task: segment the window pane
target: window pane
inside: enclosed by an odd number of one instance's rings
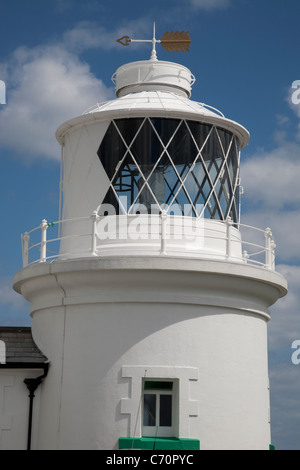
[[[144,121],[144,118],[136,118],[132,119],[126,118],[124,119],[119,119],[115,120],[115,124],[116,124],[122,136],[126,142],[128,146],[131,144],[137,133],[141,127]]]
[[[182,215],[193,216],[199,215],[197,210],[184,211],[184,205],[205,205],[204,216],[209,218],[224,219],[230,210],[234,197],[238,200],[238,194],[233,194],[238,174],[238,148],[236,140],[232,133],[220,128],[194,121],[160,118],[127,118],[114,120],[110,125],[98,150],[98,155],[114,189],[109,188],[103,203],[114,205],[115,213],[124,212],[134,212],[138,205],[145,207],[147,212],[157,213],[162,210],[177,211]],[[232,211],[234,223],[238,219],[234,207]],[[216,204],[215,196],[221,206],[222,212]],[[119,199],[126,200],[127,204],[122,202],[119,209]],[[225,170],[225,179],[219,174]],[[212,185],[217,186],[212,193]]]
[[[146,426],[155,426],[156,424],[156,395],[154,394],[144,394],[144,408],[143,425]]]
[[[162,426],[172,426],[172,395],[160,395],[160,408],[159,425]]]
[[[151,118],[151,121],[160,137],[165,147],[166,146],[167,146],[180,123],[181,121],[177,119],[155,118]]]
[[[217,131],[218,134],[222,145],[224,154],[226,155],[232,138],[232,134],[227,131],[223,129],[218,128]]]
[[[154,130],[149,121],[150,120],[145,120],[136,137],[131,144],[130,150],[138,164],[143,171],[151,170],[161,154],[163,150],[163,148]]]
[[[173,382],[155,381],[145,381],[144,389],[147,390],[172,390],[173,386]]]
[[[126,148],[115,126],[112,121],[109,127],[100,146],[98,150],[98,155],[101,162],[106,172],[109,179],[111,179],[115,173],[116,168],[119,161],[121,161],[125,154]]]
[[[198,153],[198,151],[185,122],[182,122],[176,133],[173,137],[168,146],[167,149],[174,165],[176,166],[190,163],[194,161]]]
[[[212,125],[208,125],[194,121],[187,121],[187,124],[196,142],[199,149],[200,150],[201,150],[211,130]]]

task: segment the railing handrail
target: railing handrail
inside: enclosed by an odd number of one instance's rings
[[[70,218],[48,223],[45,218],[39,226],[21,235],[22,247],[23,266],[56,258],[60,256],[64,258],[75,254],[86,253],[86,250],[74,252],[70,251],[63,253],[52,251],[50,252],[54,255],[50,256],[46,253],[50,253],[49,246],[50,243],[61,242],[67,239],[73,239],[81,237],[91,237],[90,256],[97,256],[99,249],[97,245],[97,223],[106,216],[100,216],[95,210],[90,216]],[[246,263],[261,266],[273,270],[275,269],[275,244],[272,233],[268,226],[265,230],[245,224],[235,223],[229,218],[225,221],[219,220],[213,220],[215,223],[215,228],[219,224],[226,227],[221,236],[217,236],[213,234],[209,236],[210,239],[226,241],[226,259],[237,259],[232,254],[233,243],[241,243],[242,247],[248,246],[259,250],[250,254],[244,249],[242,261]],[[62,225],[68,222],[79,222],[82,221],[91,221],[90,231],[83,233],[74,233],[47,239],[47,230],[57,225]],[[256,243],[252,241],[233,239],[232,234],[232,229],[238,229],[236,227],[249,229],[264,235],[265,241],[264,245]],[[177,215],[168,215],[164,213],[162,214],[157,214],[160,226],[159,238],[161,245],[161,254],[167,254],[167,246],[166,242],[167,228],[167,218],[182,219],[184,217]],[[36,230],[41,230],[41,237],[39,241],[31,244],[30,237]],[[40,256],[33,260],[29,256],[29,252],[35,248],[40,250]],[[150,216],[149,214],[122,214],[126,217],[131,217]],[[254,258],[265,253],[265,262],[260,261]],[[211,219],[202,219],[202,221],[211,221]],[[190,217],[193,222],[198,219]],[[207,230],[214,229],[208,225]],[[207,257],[203,251],[203,258]],[[223,253],[220,257],[225,258]]]
[[[237,225],[238,227],[249,228],[252,230],[258,231],[259,232],[266,233],[266,230],[268,230],[268,227],[267,229],[263,229],[256,227],[245,224],[239,223],[237,223]]]

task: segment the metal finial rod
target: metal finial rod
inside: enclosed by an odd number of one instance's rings
[[[152,41],[153,47],[151,55],[151,60],[157,60],[156,47],[156,42],[160,42],[160,40],[158,41],[156,40],[155,35],[155,21],[153,24],[153,37]]]
[[[137,42],[152,43],[152,45],[151,60],[157,60],[156,45],[156,43],[160,43],[161,41],[156,39],[155,34],[155,21],[153,24],[153,38],[150,40],[141,40],[129,39],[129,42]]]

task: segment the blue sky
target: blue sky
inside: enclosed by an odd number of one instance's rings
[[[92,0],[2,0],[0,7],[0,79],[5,81],[7,88],[6,105],[0,105],[0,182],[1,227],[0,278],[0,325],[31,325],[27,303],[12,290],[12,277],[21,267],[21,253],[20,234],[39,225],[43,218],[52,221],[58,219],[60,149],[54,135],[56,128],[64,121],[80,114],[92,104],[114,98],[114,86],[110,79],[117,68],[127,62],[148,59],[150,55],[149,45],[133,44],[126,48],[116,43],[116,39],[127,33],[131,38],[151,38],[153,21],[155,21],[158,39],[167,30],[189,30],[192,41],[189,53],[167,53],[157,45],[158,59],[179,62],[188,67],[196,77],[191,98],[218,108],[228,117],[245,126],[250,132],[250,144],[242,153],[242,184],[245,190],[242,201],[242,222],[262,228],[271,227],[276,240],[277,249],[277,270],[284,274],[289,283],[289,294],[271,309],[272,319],[269,325],[269,349],[271,394],[272,441],[278,449],[300,449],[300,367],[291,363],[292,342],[300,338],[299,306],[300,302],[300,215],[299,211],[300,193],[300,104],[292,102],[293,82],[300,79],[299,60],[300,31],[299,26],[300,2],[296,0],[155,0],[149,2],[116,0],[112,2]]]

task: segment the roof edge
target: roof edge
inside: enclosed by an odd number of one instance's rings
[[[120,118],[148,117],[177,118],[188,119],[209,124],[216,125],[230,131],[238,137],[241,150],[248,145],[250,139],[250,135],[246,128],[234,121],[227,118],[216,115],[214,116],[203,113],[190,111],[181,111],[179,116],[178,110],[166,109],[150,109],[146,107],[142,109],[129,109],[107,110],[85,114],[68,120],[58,127],[55,134],[56,138],[61,145],[64,145],[65,136],[71,131],[73,131],[84,125]]]

